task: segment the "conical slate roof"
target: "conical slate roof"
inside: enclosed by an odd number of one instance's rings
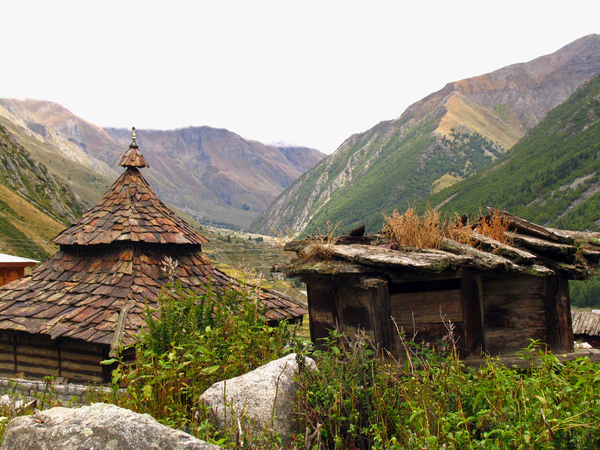
[[[60,245],[87,245],[110,244],[126,241],[160,244],[187,244],[198,245],[209,241],[196,231],[172,211],[160,200],[141,174],[138,169],[149,166],[140,152],[136,140],[134,127],[132,143],[118,165],[128,168],[113,184],[96,206],[84,214],[80,220],[54,238],[53,242]]]
[[[81,219],[53,239],[54,243],[61,245],[85,245],[114,244],[126,241],[160,244],[188,244],[197,245],[208,242],[206,238],[196,231],[167,207],[158,198],[156,194],[150,187],[137,168],[129,166],[126,171],[119,177],[97,205],[83,215]]]
[[[165,267],[169,258],[176,262],[174,277],[183,287],[202,292],[210,279],[213,287],[221,291],[227,287],[240,288],[239,284],[214,267],[201,250],[201,244],[208,241],[162,203],[137,169],[147,164],[139,152],[134,138],[128,152],[121,160],[127,168],[98,203],[77,222],[57,236],[53,241],[61,247],[60,251],[29,275],[0,288],[0,329],[48,335],[52,338],[67,338],[80,339],[89,343],[110,345],[113,351],[121,345],[129,345],[144,323],[144,309],[146,305],[157,307],[156,298],[160,290],[169,280],[165,275]],[[271,321],[300,317],[308,312],[297,299],[262,289],[258,295],[265,309],[265,317]]]

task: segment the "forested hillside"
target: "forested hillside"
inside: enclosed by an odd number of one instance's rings
[[[250,226],[253,231],[267,233],[270,229],[291,230],[297,233],[311,234],[325,228],[327,223],[339,224],[339,229],[348,230],[362,224],[370,231],[376,231],[382,226],[382,213],[390,215],[394,208],[402,212],[428,196],[456,183],[487,167],[508,150],[550,111],[571,96],[579,86],[600,72],[600,35],[588,35],[552,53],[527,62],[511,65],[487,74],[449,83],[442,89],[413,104],[396,119],[382,122],[365,132],[351,136],[337,150],[290,186]]]
[[[596,76],[583,86],[568,100],[549,113],[544,120],[530,131],[526,137],[490,167],[475,174],[463,181],[431,196],[419,205],[422,210],[428,202],[433,206],[440,205],[443,211],[476,214],[487,206],[500,208],[542,225],[568,229],[600,231],[600,177],[600,76]]]

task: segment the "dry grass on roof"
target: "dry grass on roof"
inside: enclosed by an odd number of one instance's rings
[[[394,210],[391,217],[384,214],[385,225],[381,233],[398,249],[419,248],[441,249],[446,238],[462,244],[475,245],[472,239],[472,230],[506,244],[508,239],[504,233],[508,228],[508,222],[499,215],[495,214],[489,217],[481,217],[475,226],[469,224],[467,220],[457,215],[451,220],[442,220],[441,212],[436,209],[427,209],[421,217],[413,208],[409,208],[403,215]]]
[[[325,231],[322,235],[321,227],[317,229],[318,236],[310,236],[307,238],[310,242],[297,256],[296,262],[305,263],[319,261],[331,261],[335,259],[333,250],[330,246],[336,244],[337,240],[335,234],[337,226],[328,221],[326,225]]]

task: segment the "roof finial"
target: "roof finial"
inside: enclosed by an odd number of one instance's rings
[[[132,144],[131,142],[130,147],[138,148],[136,147],[138,147],[136,140],[135,127],[132,127]]]
[[[120,166],[129,167],[139,167],[137,168],[149,167],[149,164],[145,160],[139,150],[136,140],[135,127],[132,127],[132,141],[129,146],[129,150],[123,155],[119,163]]]

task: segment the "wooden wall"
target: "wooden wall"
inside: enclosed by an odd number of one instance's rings
[[[483,281],[484,350],[492,355],[512,354],[528,346],[532,339],[548,342],[546,315],[544,303],[544,289],[545,277],[540,277],[516,275],[503,275],[494,277],[485,277]]]
[[[461,293],[461,283],[459,279],[401,283],[390,284],[390,301],[391,315],[394,319],[398,327],[405,331],[405,338],[410,341],[413,337],[416,343],[427,342],[435,345],[448,334],[447,324],[449,320],[454,326],[454,333],[458,346],[464,348],[465,343],[464,336],[463,297]]]
[[[360,328],[371,341],[381,347],[393,352],[395,348],[394,328],[390,316],[390,311],[387,281],[383,278],[363,276],[339,276],[335,277],[312,276],[301,279],[307,284],[311,339],[318,345],[319,340],[328,337],[331,329],[336,328],[348,336],[354,336]]]
[[[47,376],[58,376],[65,377],[69,382],[99,383],[109,380],[109,375],[100,362],[108,357],[108,346],[102,346],[69,339],[63,339],[51,340],[49,336],[23,333],[9,333],[5,332],[0,334],[0,375],[9,377],[16,376],[40,380]]]
[[[454,326],[454,335],[461,357],[478,356],[484,351],[492,355],[514,354],[531,344],[531,339],[546,343],[553,353],[573,351],[573,337],[568,282],[555,276],[538,277],[519,274],[506,274],[487,276],[465,275],[461,278],[433,279],[407,280],[395,275],[390,282],[383,274],[369,276],[358,274],[333,276],[313,275],[302,277],[308,289],[311,337],[315,342],[329,335],[329,330],[336,327],[351,337],[359,327],[376,343],[395,354],[400,347],[396,326],[405,330],[407,340],[423,341],[435,344],[449,333],[446,325],[449,320]]]

